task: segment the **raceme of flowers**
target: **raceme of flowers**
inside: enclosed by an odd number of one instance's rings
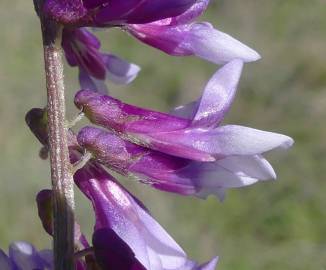
[[[217,64],[226,63],[233,59],[237,58],[247,62],[255,61],[260,58],[259,54],[237,40],[226,34],[217,30],[208,22],[194,22],[207,8],[209,0],[168,0],[126,1],[89,1],[47,0],[45,4],[45,12],[54,19],[66,26],[63,31],[62,40],[62,46],[69,65],[79,67],[79,80],[82,88],[107,92],[106,80],[119,84],[126,84],[131,82],[137,75],[140,70],[138,66],[113,55],[100,52],[100,41],[92,34],[87,26],[95,28],[107,28],[118,27],[125,31],[144,43],[160,50],[170,55],[179,56],[195,56]]]
[[[226,189],[237,188],[276,178],[274,170],[263,154],[277,148],[287,149],[294,141],[288,136],[237,125],[221,124],[235,97],[244,63],[259,60],[259,54],[230,36],[217,30],[209,22],[194,22],[208,7],[209,0],[44,0],[43,13],[63,26],[62,45],[68,64],[79,69],[79,80],[82,89],[75,94],[75,106],[96,126],[86,126],[77,131],[69,129],[67,133],[69,145],[70,162],[78,168],[74,174],[74,183],[90,202],[95,213],[94,230],[89,241],[75,220],[75,252],[76,269],[81,270],[211,270],[215,269],[218,259],[214,257],[206,263],[201,264],[187,257],[186,253],[153,217],[143,203],[122,186],[109,172],[111,170],[125,176],[136,179],[157,189],[177,194],[204,198],[212,194],[224,199]],[[109,95],[107,83],[130,84],[140,72],[140,67],[112,54],[101,52],[100,40],[90,31],[95,28],[109,28],[118,27],[140,41],[173,56],[195,56],[221,66],[208,82],[197,100],[173,109],[170,113],[159,112],[127,104]],[[10,246],[8,254],[0,250],[0,268],[7,270],[52,269],[52,251],[37,251],[30,243],[16,242]],[[46,109],[34,108],[26,114],[26,123],[43,146],[40,156],[46,159],[48,148],[48,134]],[[36,196],[38,212],[44,230],[52,236],[52,190],[42,190]]]

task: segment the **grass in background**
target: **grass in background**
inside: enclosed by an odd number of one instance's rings
[[[138,183],[123,180],[144,202],[160,222],[193,258],[203,261],[217,254],[221,257],[218,269],[229,270],[267,270],[271,269],[318,270],[326,268],[326,195],[326,141],[326,90],[326,57],[325,50],[326,6],[323,0],[278,0],[270,1],[212,0],[211,7],[205,17],[221,30],[231,34],[260,52],[263,57],[262,61],[246,65],[235,103],[225,122],[280,132],[292,136],[297,143],[288,153],[269,156],[277,172],[279,180],[229,192],[225,202],[221,204],[214,197],[204,201],[181,197],[153,190]],[[13,0],[2,0],[0,4],[1,41],[0,64],[1,97],[0,104],[0,176],[0,247],[5,248],[11,240],[28,240],[41,247],[50,246],[50,239],[43,231],[37,216],[34,196],[39,189],[49,187],[49,170],[48,163],[38,159],[39,144],[33,137],[24,123],[24,115],[32,107],[39,107],[45,105],[45,98],[39,25],[34,13],[31,1]],[[102,40],[104,48],[142,66],[142,71],[136,81],[128,87],[111,87],[112,95],[138,105],[165,111],[176,105],[195,99],[217,67],[197,59],[168,57],[162,53],[137,42],[124,33],[114,30],[98,33]],[[93,216],[87,201],[77,192],[79,218],[86,231],[90,233],[93,223]],[[70,116],[76,113],[71,101],[77,87],[76,70],[67,69],[67,96]]]

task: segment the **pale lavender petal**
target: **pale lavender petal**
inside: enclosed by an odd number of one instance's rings
[[[232,156],[216,161],[218,165],[224,168],[233,172],[247,175],[256,178],[260,180],[265,180],[276,179],[276,175],[274,170],[269,162],[261,155],[254,155],[252,156]]]
[[[173,115],[193,120],[192,126],[215,128],[221,122],[228,111],[234,99],[243,66],[243,62],[240,60],[233,60],[225,65],[216,72],[209,81],[206,86],[201,97],[198,100],[176,108],[170,112]]]
[[[13,267],[11,262],[8,256],[0,249],[0,269],[3,270],[12,270],[12,266]]]
[[[252,155],[259,154],[278,148],[288,148],[293,144],[293,140],[289,137],[285,135],[250,128],[241,126],[231,125],[227,125],[212,129],[193,128],[167,132],[162,132],[147,134],[140,134],[138,138],[148,142],[155,149],[165,152],[165,148],[169,151],[174,151],[176,155],[187,158],[191,158],[191,156],[186,156],[193,152],[204,153],[211,157],[211,161],[215,159],[220,159],[232,155]],[[182,149],[184,149],[184,153],[182,153]]]
[[[199,105],[196,114],[193,119],[192,126],[204,128],[206,127],[213,128],[219,125],[230,108],[235,96],[238,84],[241,74],[243,66],[243,62],[240,60],[234,60],[224,66],[215,73],[206,86],[201,97],[198,102]]]
[[[110,54],[103,54],[103,59],[106,66],[106,78],[111,81],[117,84],[127,84],[133,81],[137,76],[140,70],[140,67],[132,63],[130,63],[114,55]]]
[[[182,249],[178,245],[164,230],[134,198],[107,173],[97,165],[93,164],[83,168],[76,173],[74,177],[76,183],[85,195],[91,199],[96,215],[96,230],[104,228],[112,228],[122,240],[127,243],[135,254],[140,263],[148,269],[157,269],[153,267],[159,265],[164,269],[176,269],[185,263],[185,255]]]
[[[110,93],[109,92],[109,91],[104,80],[99,80],[89,75],[86,71],[81,68],[79,70],[79,81],[81,88],[98,92],[106,94]]]
[[[127,29],[130,33],[141,41],[147,44],[163,51],[171,55],[180,56],[194,55],[214,63],[219,64],[226,63],[234,59],[240,59],[245,62],[251,62],[260,59],[259,54],[239,41],[228,35],[213,28],[211,24],[205,22],[203,23],[195,23],[175,26],[163,25],[153,23],[138,25],[128,25]]]
[[[190,46],[192,50],[196,56],[218,64],[222,64],[230,61],[234,59],[240,59],[245,62],[251,62],[260,59],[260,55],[255,51],[234,38],[227,34],[214,29],[212,25],[208,23],[199,23],[197,24],[193,24],[191,28],[191,34],[186,42],[182,46],[186,47]]]

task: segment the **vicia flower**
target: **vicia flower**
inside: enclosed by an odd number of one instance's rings
[[[198,0],[185,12],[178,16],[145,24],[129,24],[125,26],[126,30],[139,40],[168,54],[176,56],[195,56],[217,64],[223,64],[235,59],[241,59],[245,62],[251,62],[260,59],[260,55],[256,52],[227,34],[217,30],[209,22],[191,22],[203,13],[209,4],[209,0]]]
[[[138,144],[167,154],[198,161],[214,161],[233,156],[241,157],[259,155],[278,147],[286,148],[292,145],[293,140],[285,135],[250,128],[236,125],[219,125],[230,107],[235,95],[237,86],[242,71],[243,61],[235,60],[224,66],[216,72],[207,84],[201,97],[195,102],[177,109],[175,113],[179,116],[149,110],[126,104],[109,96],[85,90],[79,91],[75,97],[75,105],[82,110],[92,123],[99,125],[115,132],[124,138]]]
[[[128,32],[139,40],[147,44],[163,51],[171,55],[180,56],[186,56],[193,55],[218,64],[222,64],[237,58],[247,62],[255,61],[260,58],[259,54],[245,45],[228,35],[213,28],[208,22],[194,23],[192,21],[203,13],[208,6],[209,0],[178,0],[112,1],[104,0],[100,1],[62,0],[47,0],[45,3],[45,11],[54,19],[70,27],[92,26],[93,27],[108,27],[117,26]]]
[[[89,161],[83,168],[78,170],[74,176],[74,181],[83,193],[89,198],[93,205],[96,219],[92,241],[92,249],[95,254],[89,254],[85,257],[85,261],[78,260],[79,266],[78,270],[95,269],[97,264],[107,270],[190,270],[214,270],[217,262],[217,257],[200,266],[194,261],[188,259],[185,253],[181,248],[153,218],[143,204],[123,187],[95,161]],[[52,215],[50,211],[52,202],[51,190],[42,190],[37,196],[37,200],[39,216],[46,231],[52,236]],[[42,123],[45,111],[41,109],[32,109],[26,116],[27,121],[34,134],[44,143],[48,143],[43,137],[47,128]],[[81,156],[81,149],[76,145],[74,136],[70,131],[68,137],[71,163],[75,163]],[[78,224],[75,224],[75,240],[77,250],[82,250],[89,247],[86,239],[81,233]],[[93,266],[95,268],[85,268],[87,267]]]
[[[77,171],[74,176],[75,182],[83,193],[91,200],[95,212],[96,222],[93,237],[93,243],[96,260],[103,269],[138,270],[214,270],[217,262],[215,257],[210,263],[200,266],[188,259],[185,253],[181,248],[171,237],[153,218],[143,204],[126,190],[110,175],[100,166],[94,162],[89,162],[85,167]]]
[[[96,160],[111,169],[123,175],[134,178],[153,187],[158,189],[183,195],[193,195],[201,198],[205,198],[211,194],[217,195],[222,201],[226,189],[242,187],[253,184],[260,180],[267,180],[276,178],[273,168],[261,155],[232,156],[213,162],[200,162],[169,155],[134,144],[121,138],[110,132],[94,127],[85,127],[79,131],[77,139],[80,145],[92,153]]]
[[[96,90],[102,92],[107,92],[107,88],[105,84],[105,80],[109,80],[117,84],[128,84],[136,77],[140,69],[137,65],[128,62],[118,57],[111,54],[107,54],[99,52],[100,46],[100,41],[89,31],[85,28],[64,28],[62,36],[62,46],[69,65],[79,67],[79,80],[82,88]]]
[[[51,250],[44,250],[38,251],[34,246],[27,242],[22,241],[18,241],[12,243],[9,247],[8,255],[0,249],[0,269],[3,270],[51,270],[53,265],[53,258]]]

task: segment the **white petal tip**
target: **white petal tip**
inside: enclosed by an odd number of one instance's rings
[[[293,143],[294,145],[294,140],[290,137],[284,135],[284,137],[285,137],[283,142],[280,144],[280,148],[283,149],[287,149],[291,147],[292,147]]]

